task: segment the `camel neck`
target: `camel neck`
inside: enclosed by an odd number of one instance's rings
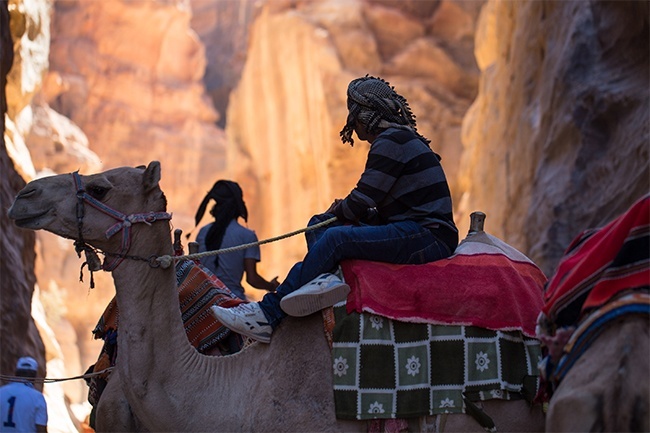
[[[117,301],[120,310],[118,340],[118,359],[117,364],[121,374],[133,383],[141,384],[141,388],[136,387],[133,391],[141,397],[151,392],[148,388],[164,382],[171,370],[184,371],[184,364],[192,357],[198,355],[187,339],[179,311],[179,303],[174,268],[152,267],[147,261],[126,259],[113,272]],[[129,254],[140,257],[159,256],[173,253],[168,222],[159,222],[149,227],[144,225],[134,232],[134,238]],[[173,349],[174,356],[169,355]]]

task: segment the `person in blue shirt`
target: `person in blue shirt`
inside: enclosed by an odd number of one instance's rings
[[[199,244],[199,252],[212,251],[258,242],[258,239],[254,231],[241,225],[238,220],[239,216],[247,222],[248,212],[243,197],[242,189],[237,183],[229,180],[218,180],[207,194],[198,209],[195,218],[196,226],[200,222],[211,199],[216,202],[210,212],[214,221],[202,227],[197,235],[196,240]],[[259,244],[248,248],[201,258],[201,264],[218,277],[235,295],[243,300],[247,300],[242,283],[243,275],[246,274],[246,282],[254,288],[270,292],[274,291],[279,284],[277,277],[268,281],[257,272],[257,264],[261,259]]]
[[[25,378],[25,380],[13,382],[0,387],[0,432],[47,432],[48,415],[46,402],[43,394],[34,388],[33,381],[28,380],[37,376],[38,362],[33,357],[21,357],[16,364],[15,376]]]
[[[458,245],[458,232],[453,219],[451,194],[439,157],[430,147],[430,141],[417,132],[415,118],[405,98],[399,94],[384,79],[366,76],[351,81],[347,90],[348,119],[340,134],[343,142],[353,144],[353,131],[360,140],[370,143],[366,165],[356,186],[344,199],[335,200],[324,214],[313,216],[309,226],[336,217],[336,222],[307,233],[308,251],[303,260],[292,267],[284,281],[275,292],[266,294],[260,302],[241,304],[230,309],[212,305],[211,314],[231,330],[269,344],[273,332],[286,315],[301,317],[308,315],[346,299],[351,288],[335,273],[340,261],[348,259],[357,259],[399,264],[422,264],[449,257]]]

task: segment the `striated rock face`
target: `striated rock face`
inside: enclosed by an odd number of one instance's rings
[[[4,135],[0,143],[0,224],[0,250],[2,254],[0,265],[0,373],[13,376],[17,359],[25,355],[30,355],[39,362],[39,374],[45,376],[45,349],[31,314],[31,302],[35,283],[34,266],[35,252],[34,248],[35,240],[34,232],[19,231],[7,217],[6,210],[13,200],[15,193],[25,185],[25,181],[21,178],[8,154]],[[14,46],[9,26],[9,10],[7,2],[0,2],[0,111],[2,131],[5,127],[5,114],[9,105],[6,93],[7,76],[14,59]]]
[[[479,95],[464,120],[463,143],[465,147],[458,185],[462,198],[457,216],[463,221],[472,210],[483,210],[488,216],[486,224],[492,232],[531,256],[548,275],[552,272],[568,243],[583,229],[603,225],[621,213],[650,189],[649,156],[649,15],[647,2],[536,2],[490,1],[483,11],[476,38],[476,56],[482,75]]]
[[[40,375],[45,376],[45,348],[31,316],[31,304],[35,281],[34,267],[35,253],[34,247],[35,241],[35,233],[22,231],[16,228],[6,215],[6,210],[17,192],[25,185],[24,180],[20,177],[7,153],[3,140],[0,150],[0,195],[3,211],[0,215],[1,250],[3,256],[0,262],[0,370],[4,375],[13,375],[18,358],[28,354],[38,360]]]
[[[45,350],[41,337],[31,316],[32,296],[36,280],[34,274],[34,233],[18,230],[7,217],[5,211],[0,216],[1,245],[2,257],[0,261],[0,274],[2,278],[0,290],[0,346],[0,370],[2,374],[13,375],[18,358],[28,355],[38,360],[40,376],[45,376]],[[3,210],[13,201],[16,192],[25,186],[25,182],[17,173],[3,143],[0,152],[0,165],[1,173],[0,194]]]
[[[36,259],[59,254],[59,250],[37,251],[41,234],[18,229],[7,217],[6,212],[16,194],[36,173],[30,152],[37,155],[37,149],[32,145],[28,151],[27,143],[33,143],[29,135],[42,136],[46,143],[53,143],[45,138],[48,134],[62,147],[57,154],[50,154],[41,159],[35,158],[37,163],[49,159],[49,166],[57,168],[57,161],[75,161],[74,140],[57,135],[56,121],[51,122],[46,119],[59,118],[48,107],[41,104],[35,116],[32,102],[40,87],[40,78],[47,65],[43,63],[49,49],[49,7],[47,2],[12,2],[0,2],[0,29],[2,33],[0,48],[0,80],[3,134],[0,149],[0,209],[0,228],[3,258],[0,262],[0,370],[2,374],[13,375],[17,358],[29,354],[39,361],[39,376],[53,378],[74,376],[83,372],[75,360],[79,358],[78,345],[62,339],[60,329],[70,329],[70,324],[64,316],[57,319],[61,326],[55,327],[47,321],[56,313],[51,307],[47,313],[41,303],[41,293],[36,282],[35,274],[39,274]],[[83,382],[73,381],[63,385],[59,383],[36,384],[37,388],[43,390],[47,402],[49,415],[48,430],[53,433],[79,431],[82,423],[70,414],[71,404],[84,401],[87,388]],[[46,112],[48,116],[39,116],[39,112]],[[5,99],[5,87],[10,98]],[[9,114],[5,125],[5,111]],[[9,11],[12,18],[9,26]],[[11,66],[12,74],[7,74]],[[71,336],[76,341],[75,332]]]
[[[228,103],[231,92],[238,82],[246,59],[249,29],[258,9],[259,0],[242,0],[234,1],[212,0],[190,0],[192,12],[191,26],[205,46],[206,67],[203,81],[206,91],[219,114],[217,125],[221,128],[225,127]]]
[[[49,76],[45,82],[43,98],[50,106],[80,127],[87,136],[90,149],[100,156],[104,169],[118,166],[147,164],[151,160],[160,160],[163,168],[162,183],[177,227],[191,228],[191,214],[200,201],[196,196],[205,194],[225,167],[225,135],[214,124],[219,117],[206,95],[202,81],[206,64],[204,47],[190,26],[191,12],[189,1],[121,1],[93,2],[54,2]]]

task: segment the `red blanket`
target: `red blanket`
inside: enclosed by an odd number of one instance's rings
[[[564,326],[578,320],[581,311],[600,307],[613,297],[622,291],[648,287],[650,283],[650,195],[646,195],[632,206],[628,211],[600,229],[585,231],[572,242],[559,265],[546,290],[544,312],[551,321],[560,320]]]
[[[349,260],[341,263],[344,276],[351,289],[347,302],[347,311],[368,312],[401,321],[453,325],[470,325],[496,330],[521,330],[526,336],[534,337],[536,320],[543,304],[542,293],[546,278],[539,268],[521,253],[497,238],[483,232],[469,237],[460,244],[454,255],[449,258],[423,265],[400,265],[358,260]]]

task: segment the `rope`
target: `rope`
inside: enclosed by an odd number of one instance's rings
[[[108,373],[112,371],[115,367],[109,367],[98,372],[88,373],[83,375],[66,378],[36,378],[17,376],[4,375],[0,374],[0,379],[5,381],[16,382],[22,382],[26,381],[33,382],[52,383],[80,379],[85,379],[90,378]]]
[[[300,229],[275,237],[259,241],[227,248],[199,253],[179,256],[171,256],[167,255],[156,258],[163,268],[168,268],[171,264],[172,260],[180,261],[181,260],[197,260],[204,257],[227,253],[243,249],[249,248],[253,246],[260,245],[280,240],[305,232],[320,228],[330,224],[337,220],[337,217],[333,217],[329,219],[305,228]]]

